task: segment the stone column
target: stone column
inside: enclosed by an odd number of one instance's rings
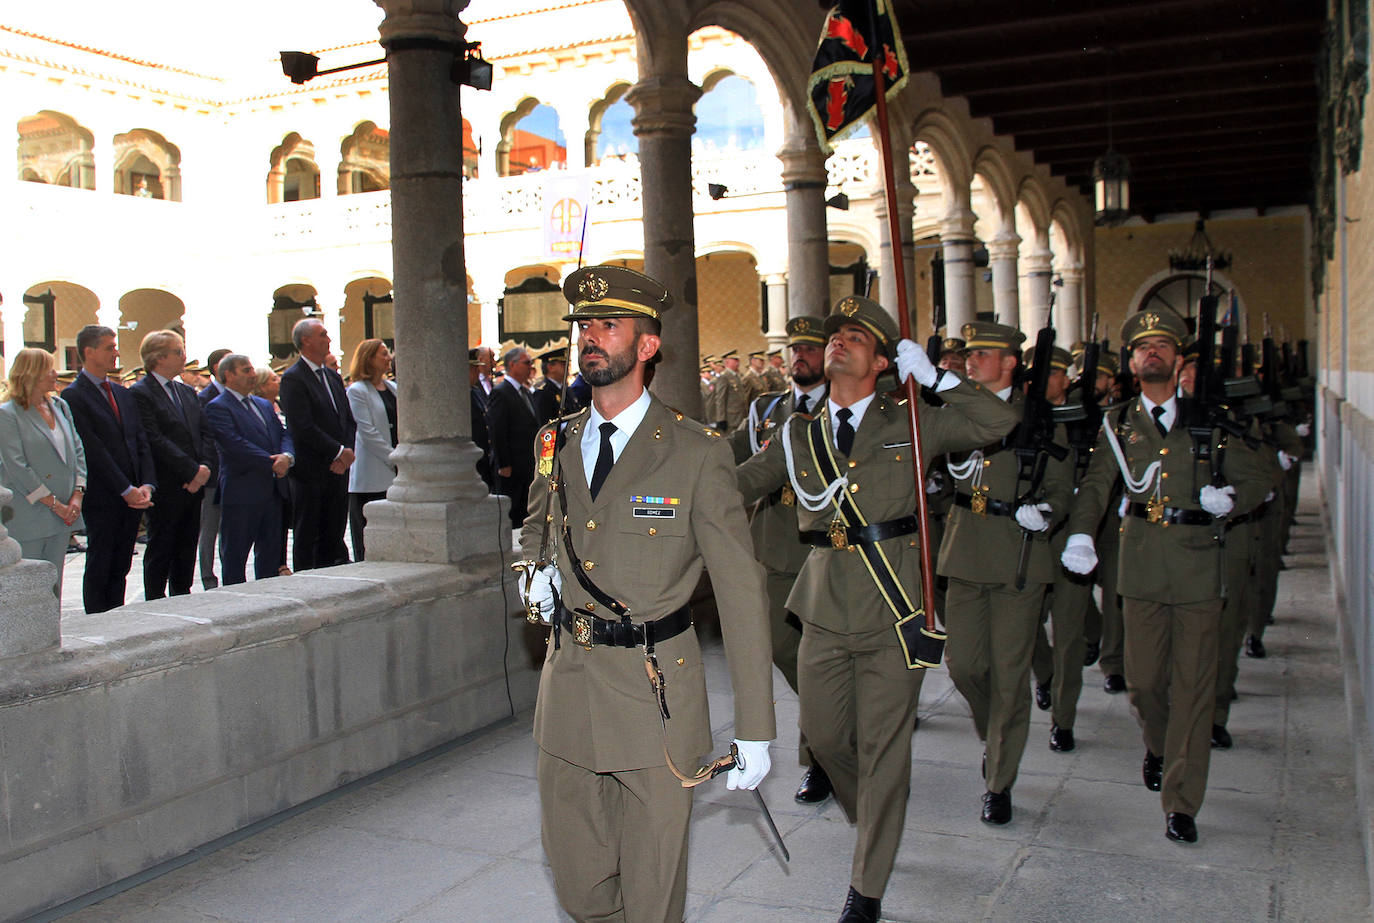
[[[456,17],[464,0],[377,0],[387,14],[380,27],[382,45],[387,48],[391,131],[391,171],[396,351],[399,357],[399,444],[391,457],[399,472],[384,501],[368,505],[368,560],[449,563],[505,545],[509,534],[497,500],[489,497],[474,468],[479,452],[471,440],[469,401],[453,399],[452,379],[464,364],[468,347],[465,262],[461,199],[462,136],[458,86],[448,77],[454,53],[466,30]]]
[[[1052,270],[1052,252],[1047,248],[1033,250],[1020,261],[1023,269],[1024,296],[1021,313],[1022,321],[1021,328],[1031,339],[1046,322],[1051,288]]]
[[[786,204],[788,235],[788,269],[786,283],[786,317],[803,315],[824,316],[830,312],[828,235],[825,199],[827,184],[826,160],[811,133],[791,142],[777,153],[783,165],[782,176]],[[770,314],[770,330],[781,329]],[[772,306],[772,292],[770,287],[770,313]]]
[[[989,261],[992,277],[994,309],[1000,323],[1019,327],[1020,311],[1019,284],[1017,261],[1020,239],[1013,229],[1004,229],[988,243]]]
[[[762,276],[767,292],[767,305],[768,329],[765,335],[767,340],[769,350],[785,347],[787,337],[785,325],[789,317],[789,292],[788,277],[786,273],[767,273]]]
[[[56,570],[49,561],[22,560],[20,544],[9,535],[0,518],[0,593],[5,599],[5,614],[0,620],[0,659],[27,654],[57,646],[60,642],[60,608],[55,594]],[[16,502],[12,492],[0,485],[0,510]]]
[[[1055,321],[1057,344],[1066,348],[1083,338],[1083,316],[1082,289],[1084,273],[1081,265],[1064,266],[1060,273],[1063,283],[1056,300]]]
[[[0,375],[7,375],[10,364],[20,349],[24,348],[24,320],[28,306],[22,301],[25,290],[23,283],[11,275],[6,282],[0,284],[0,297],[4,297],[0,308],[0,321],[3,325],[3,340],[4,346],[3,361],[0,361]]]
[[[966,199],[953,204],[940,223],[940,236],[944,261],[947,332],[959,331],[964,325],[976,319],[973,252],[976,241],[973,232],[976,217]]]
[[[665,285],[675,304],[663,317],[663,359],[654,376],[652,390],[667,404],[696,419],[702,414],[698,370],[699,340],[697,290],[695,267],[690,139],[696,126],[693,106],[702,91],[686,77],[686,34],[669,48],[673,73],[646,74],[624,97],[637,112],[633,120],[641,167],[645,273]]]

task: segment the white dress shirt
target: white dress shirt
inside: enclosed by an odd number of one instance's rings
[[[603,418],[593,403],[587,426],[583,433],[581,441],[581,451],[584,464],[584,472],[589,488],[599,453],[601,440],[600,427],[603,422],[611,422],[618,428],[610,438],[614,459],[618,460],[634,432],[642,422],[650,405],[650,396],[646,387],[638,399],[609,421]]]
[[[847,409],[851,412],[850,423],[856,434],[866,410],[876,395],[876,391],[850,405]],[[839,449],[838,440],[838,434],[839,420],[837,414],[842,408],[831,398],[827,402],[832,424],[832,435],[836,450]]]

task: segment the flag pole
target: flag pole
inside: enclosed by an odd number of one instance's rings
[[[889,224],[890,251],[894,270],[900,337],[911,340],[910,324],[900,216],[898,212],[892,149],[886,102],[886,82],[882,72],[883,56],[881,38],[877,35],[875,7],[873,38],[871,49],[880,153],[882,161],[886,207]],[[930,524],[923,466],[923,456],[918,412],[919,388],[914,379],[909,377],[904,383],[909,423],[912,435],[912,456],[918,524],[920,532],[920,563],[921,591],[927,631],[937,631],[935,612],[933,558],[930,547]],[[894,41],[901,41],[900,36],[894,35]]]

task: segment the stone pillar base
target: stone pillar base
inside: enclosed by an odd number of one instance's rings
[[[509,519],[509,498],[497,494],[478,498],[444,502],[398,502],[387,499],[366,504],[367,527],[366,532],[367,561],[454,564],[474,555],[503,551],[511,555],[511,529]]]
[[[0,568],[0,593],[4,599],[4,614],[0,616],[0,659],[34,653],[60,645],[60,608],[53,591],[57,569],[48,561],[21,560]]]

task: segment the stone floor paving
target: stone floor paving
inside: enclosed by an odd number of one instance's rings
[[[914,743],[913,792],[901,850],[884,903],[884,920],[1108,921],[1209,920],[1345,921],[1370,918],[1368,880],[1359,829],[1333,600],[1313,479],[1308,478],[1264,660],[1243,659],[1231,724],[1235,749],[1214,754],[1198,844],[1184,847],[1165,840],[1158,797],[1140,783],[1142,743],[1124,696],[1104,693],[1097,668],[1086,670],[1073,753],[1048,750],[1049,715],[1034,709],[1032,732],[1015,791],[1015,819],[1002,829],[980,823],[979,746],[965,706],[942,669],[927,676]],[[561,921],[542,851],[529,712],[412,764],[363,781],[141,880],[98,902],[64,907],[71,921]],[[784,731],[774,747],[774,769],[761,788],[793,856],[789,864],[773,851],[753,800],[718,783],[699,790],[693,819],[687,920],[691,921],[834,921],[846,890],[853,832],[834,803],[801,807],[790,797],[798,779],[794,732]],[[730,740],[728,677],[718,642],[706,644],[716,741]],[[777,676],[779,727],[795,728],[798,701]]]

